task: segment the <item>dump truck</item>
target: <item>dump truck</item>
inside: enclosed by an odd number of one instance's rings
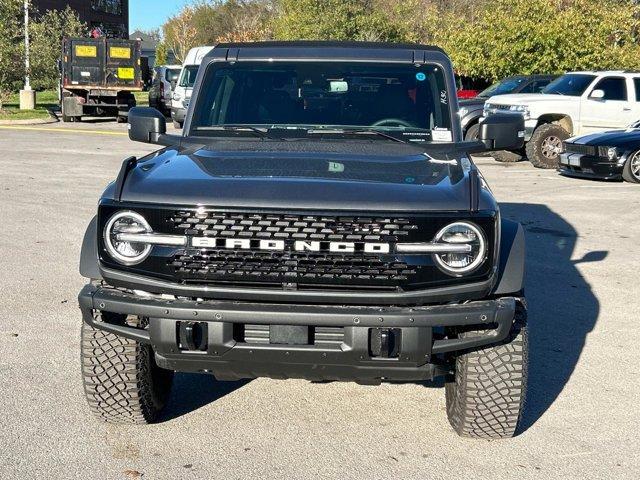
[[[63,122],[80,121],[83,116],[113,116],[120,122],[125,122],[130,109],[136,106],[134,92],[143,90],[143,83],[141,69],[141,52],[140,41],[105,38],[67,38],[63,40],[61,61],[60,104]]]

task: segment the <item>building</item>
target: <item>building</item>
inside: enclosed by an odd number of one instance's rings
[[[50,10],[62,10],[69,6],[78,13],[80,20],[88,24],[91,29],[100,28],[106,36],[116,38],[129,38],[129,0],[31,0],[33,7],[37,8],[40,13]]]

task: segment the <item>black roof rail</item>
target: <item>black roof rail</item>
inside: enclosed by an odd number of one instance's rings
[[[400,49],[423,50],[435,51],[445,53],[442,49],[436,46],[411,43],[375,42],[361,41],[334,41],[330,40],[326,41],[318,40],[295,40],[293,41],[273,41],[251,42],[234,42],[217,44],[215,48],[258,48],[263,47],[267,48],[282,47],[294,48],[299,47],[303,48],[324,47],[351,48],[392,49]]]

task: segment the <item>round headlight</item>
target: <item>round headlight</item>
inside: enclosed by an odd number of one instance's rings
[[[443,244],[462,245],[469,245],[469,251],[461,253],[442,253],[434,254],[434,258],[436,263],[445,273],[458,276],[470,273],[478,268],[485,260],[487,249],[484,235],[479,227],[469,222],[455,222],[445,227],[438,232],[434,240],[435,243]]]
[[[134,265],[139,263],[146,259],[152,249],[152,245],[147,243],[132,242],[119,239],[119,236],[123,234],[142,234],[151,233],[152,229],[146,220],[140,214],[129,211],[123,211],[115,214],[110,218],[105,227],[104,232],[104,241],[106,249],[113,258],[120,263],[126,265]]]

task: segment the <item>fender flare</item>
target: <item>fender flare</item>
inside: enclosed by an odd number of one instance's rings
[[[521,294],[524,289],[525,257],[526,255],[524,230],[520,224],[511,220],[501,219],[501,234],[499,258],[498,279],[494,290],[494,294],[506,295],[507,294]]]
[[[97,216],[94,216],[87,227],[84,235],[80,257],[79,272],[83,277],[95,280],[101,280],[102,276],[99,269],[98,259],[97,236]]]

